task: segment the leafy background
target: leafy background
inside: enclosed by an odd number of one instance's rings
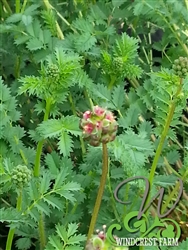
[[[163,68],[170,69],[174,60],[180,56],[188,56],[188,1],[164,0],[157,1],[149,0],[93,1],[89,0],[59,1],[43,1],[30,0],[26,1],[0,1],[1,20],[0,29],[1,36],[0,57],[0,114],[1,120],[0,149],[0,183],[1,187],[0,236],[1,248],[5,249],[5,241],[8,233],[7,226],[16,227],[14,247],[18,249],[39,249],[39,240],[37,224],[41,211],[45,218],[45,229],[47,240],[46,249],[71,249],[82,249],[85,240],[101,174],[102,158],[101,147],[90,147],[83,141],[79,127],[79,120],[83,112],[89,109],[92,103],[114,110],[119,126],[118,135],[115,141],[108,145],[110,164],[106,187],[96,227],[100,229],[103,224],[108,226],[116,221],[121,222],[125,214],[133,210],[138,210],[145,184],[141,182],[133,184],[126,193],[127,199],[131,199],[132,205],[124,207],[114,200],[113,191],[120,182],[129,177],[139,175],[148,177],[151,165],[163,127],[167,118],[170,99],[165,80],[153,74]],[[188,161],[187,154],[187,91],[188,82],[186,78],[184,101],[180,102],[176,108],[172,123],[163,148],[151,192],[155,194],[159,186],[166,187],[169,193],[178,176],[186,174]],[[44,145],[41,158],[41,173],[38,179],[33,178],[23,190],[22,214],[16,210],[16,193],[11,181],[11,171],[17,164],[25,164],[32,170],[35,162],[37,143],[44,139]],[[181,248],[186,250],[188,245],[187,235],[187,178],[184,182],[184,197],[172,216],[179,222],[182,228],[182,241]],[[48,78],[48,68],[53,62],[58,66],[58,80]],[[46,100],[51,101],[49,120],[43,121],[45,110]],[[123,232],[125,238],[128,232]]]

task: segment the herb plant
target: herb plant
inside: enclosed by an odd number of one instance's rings
[[[188,1],[164,0],[157,1],[147,0],[85,0],[64,1],[38,0],[11,1],[3,0],[0,3],[0,45],[0,200],[0,250],[29,249],[51,250],[56,249],[75,250],[84,249],[91,250],[144,249],[149,250],[188,249],[188,191],[188,136],[187,129],[188,123],[187,110],[188,82]],[[119,191],[119,200],[131,202],[125,205],[118,203],[114,196],[114,191],[120,182],[135,176],[143,176],[149,179],[151,190],[146,202],[146,206],[162,186],[165,190],[161,213],[171,209],[177,197],[180,187],[178,177],[183,183],[183,195],[176,207],[167,217],[177,221],[181,228],[181,236],[178,247],[158,246],[128,246],[118,247],[110,246],[105,233],[112,223],[117,223],[123,226],[123,220],[129,212],[138,211],[142,201],[145,185],[142,181],[138,180],[128,184]],[[157,214],[157,198],[146,212],[151,225]],[[117,235],[113,234],[114,240],[118,237],[139,237],[139,232],[131,235],[127,230],[123,230]]]

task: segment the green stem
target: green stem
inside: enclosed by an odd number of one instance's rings
[[[12,248],[12,242],[14,237],[15,229],[16,228],[13,228],[9,229],[8,237],[7,239],[6,246],[6,250],[11,250]],[[22,190],[20,190],[17,198],[17,205],[16,207],[18,211],[21,211],[22,201]]]
[[[185,4],[188,11],[188,0],[185,0]]]
[[[62,31],[57,21],[54,23],[56,23],[57,35],[62,41],[64,38],[63,32]],[[47,0],[43,0],[43,2],[45,5],[47,9],[47,10],[51,10],[55,8],[50,4],[51,3]]]
[[[116,78],[115,76],[111,76],[111,80],[109,84],[108,89],[110,89],[111,90],[115,82]]]
[[[176,101],[177,97],[179,94],[182,88],[182,79],[180,79],[180,84],[174,97],[169,108],[169,112],[167,118],[166,123],[162,132],[161,136],[157,149],[154,159],[153,164],[152,164],[150,173],[149,178],[150,185],[152,185],[155,173],[159,158],[161,154],[164,142],[166,138],[171,122],[173,118],[174,113],[176,106]],[[149,194],[146,201],[146,205],[147,204],[150,198],[150,196]]]
[[[39,231],[40,245],[40,249],[43,250],[44,250],[46,243],[45,228],[43,215],[41,212],[40,216],[39,225]]]
[[[12,11],[9,5],[6,0],[2,0],[2,2],[5,7],[7,11],[11,16],[12,12]]]
[[[107,144],[102,143],[103,151],[103,163],[102,174],[100,182],[100,187],[99,185],[98,193],[94,208],[91,220],[87,237],[87,244],[91,237],[94,231],[96,222],[100,207],[103,194],[107,177],[108,171],[108,157]]]
[[[42,140],[38,143],[37,148],[37,150],[35,162],[34,171],[34,176],[37,177],[40,175],[40,162],[44,140]],[[39,229],[40,245],[40,249],[43,250],[46,244],[45,230],[44,225],[43,215],[41,212],[40,216],[39,225]],[[46,101],[46,107],[44,117],[44,121],[48,120],[49,114],[50,114],[51,100],[49,97]]]
[[[20,13],[20,0],[16,0],[16,13]]]
[[[27,4],[27,0],[24,0],[24,2],[21,9],[21,13],[23,13]]]
[[[44,140],[43,140],[39,141],[39,142],[37,146],[37,149],[35,162],[34,171],[34,176],[37,177],[40,175],[40,161],[42,152],[42,148],[43,146]],[[46,101],[46,107],[44,117],[43,121],[44,119],[44,121],[48,120],[49,115],[50,111],[51,104],[51,100],[49,97]]]

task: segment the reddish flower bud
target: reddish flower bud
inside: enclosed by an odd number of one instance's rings
[[[108,112],[105,117],[106,119],[112,122],[116,121],[115,120],[113,115],[112,112]]]
[[[91,111],[87,111],[83,114],[83,118],[86,120],[91,117]]]
[[[107,143],[114,140],[115,138],[118,126],[112,112],[105,110],[105,109],[98,106],[94,106],[93,111],[88,111],[84,112],[83,117],[83,118],[80,123],[80,127],[83,131],[83,135],[85,139],[89,140],[90,145],[95,146],[99,146],[101,142],[102,143]]]
[[[94,128],[93,124],[89,123],[83,127],[84,132],[90,134],[91,134],[94,129]]]
[[[105,112],[105,109],[102,108],[98,106],[95,106],[94,109],[94,114],[98,116],[102,116]]]

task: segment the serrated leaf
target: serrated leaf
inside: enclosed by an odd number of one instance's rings
[[[146,159],[145,155],[141,152],[132,150],[128,150],[128,153],[132,159],[133,164],[138,167],[140,167],[144,166]],[[126,160],[125,158],[124,161]]]
[[[97,41],[97,40],[93,34],[91,34],[87,32],[77,36],[77,39],[75,39],[75,47],[79,52],[83,52],[87,51],[93,47]]]
[[[54,119],[50,119],[46,121],[45,120],[42,124],[41,123],[37,129],[42,136],[44,136],[44,138],[48,138],[57,137],[61,132],[63,128],[62,129],[62,124],[60,120]]]
[[[33,4],[31,5],[25,9],[24,14],[26,15],[30,15],[32,12],[32,15],[34,11],[40,7],[40,4]]]
[[[132,149],[140,151],[147,153],[152,153],[154,148],[153,144],[152,143],[149,139],[145,138],[141,138],[139,135],[132,133],[128,133],[123,135],[123,134],[118,137],[125,146]]]
[[[63,131],[61,134],[60,138],[59,136],[58,149],[59,149],[61,154],[62,154],[66,157],[70,155],[70,152],[72,152],[73,144],[73,142],[71,137],[70,134],[69,136],[67,132]]]
[[[64,183],[64,180],[65,182],[67,175],[68,177],[68,172],[67,168],[63,168],[56,178],[55,183],[53,187],[53,191],[54,190],[61,188]]]
[[[137,125],[138,121],[138,116],[139,118],[140,111],[137,107],[133,106],[129,106],[131,107],[126,110],[126,112],[125,117],[120,117],[118,120],[119,127],[120,126],[124,128],[129,128],[133,126]]]
[[[40,194],[42,194],[46,193],[50,186],[51,182],[51,177],[49,173],[43,173],[43,175],[40,182],[39,190]]]
[[[49,237],[49,243],[57,250],[62,249],[62,243],[58,237],[59,236],[53,235]]]
[[[171,175],[165,176],[167,175],[158,175],[160,176],[155,176],[154,179],[154,184],[158,186],[165,187],[166,187],[170,186],[175,185],[176,182],[178,178],[177,176]]]
[[[45,162],[48,167],[49,171],[50,169],[51,174],[56,176],[57,175],[58,175],[59,164],[60,160],[59,155],[55,152],[54,151],[50,154],[47,154],[46,159],[45,157]]]
[[[22,21],[25,25],[26,26],[32,23],[33,19],[32,20],[32,16],[27,15],[29,16],[26,15],[22,15]]]
[[[0,210],[0,222],[4,223],[3,222],[11,223],[22,222],[24,223],[25,221],[21,213],[22,212],[17,211],[17,209],[13,208],[6,208],[8,209],[3,208],[1,209]]]
[[[0,172],[0,184],[5,183],[9,181],[11,181],[11,177],[10,176],[6,174],[1,174]]]
[[[68,240],[68,244],[74,244],[72,245],[80,243],[81,241],[85,241],[86,239],[86,237],[82,235],[74,235],[76,236],[71,236]]]
[[[76,223],[71,223],[68,225],[68,229],[67,234],[68,238],[73,235],[77,232],[78,226]]]
[[[98,84],[93,86],[93,90],[92,90],[94,95],[102,99],[102,100],[109,101],[111,100],[111,91],[105,86],[101,84]]]
[[[114,179],[121,179],[123,174],[123,169],[121,168],[113,168],[111,171],[111,178]]]
[[[37,183],[33,178],[32,181],[31,181],[27,190],[28,190],[28,194],[29,194],[31,200],[37,200],[40,196],[39,191],[38,193]]]
[[[74,135],[81,135],[82,133],[82,132],[79,128],[79,121],[80,119],[78,117],[74,116],[67,116],[63,118],[62,119],[63,128],[67,131]]]
[[[41,26],[40,22],[36,19],[35,21],[34,19],[34,22],[27,26],[26,27],[27,32],[33,37],[37,37],[41,30]]]
[[[35,222],[38,222],[40,219],[40,213],[36,207],[32,207],[32,209],[28,211],[28,213],[32,219],[34,219]]]
[[[76,29],[80,31],[91,33],[93,32],[93,28],[94,28],[93,24],[89,22],[89,21],[82,18],[77,18],[76,20],[72,22],[72,26]]]
[[[37,206],[38,211],[43,213],[48,216],[49,216],[52,211],[51,211],[49,207],[44,201],[40,200],[39,201],[35,203],[36,208]]]
[[[44,46],[42,42],[37,38],[31,38],[27,43],[27,47],[30,51],[34,51],[42,49]]]
[[[113,103],[116,108],[116,109],[120,110],[122,108],[125,98],[124,87],[120,85],[119,85],[116,87],[115,88],[112,95],[112,99]]]
[[[49,30],[42,30],[38,35],[39,40],[44,44],[48,44],[51,38],[51,34]]]
[[[61,189],[59,189],[55,191],[57,195],[58,193],[60,196],[66,198],[64,199],[71,201],[74,205],[74,203],[76,200],[74,197],[74,195],[68,191]]]
[[[56,226],[56,231],[59,236],[63,242],[64,241],[66,243],[67,243],[68,239],[67,233],[65,227],[59,224],[57,225]]]
[[[21,44],[23,44],[27,41],[29,40],[29,36],[20,36],[22,37],[15,38],[14,42],[17,46]]]
[[[135,5],[134,10],[134,15],[137,16],[141,14],[144,7],[144,3],[141,1]]]
[[[169,152],[166,154],[166,158],[167,157],[169,163],[172,164],[173,164],[180,159],[180,155],[178,151],[177,150],[173,150]]]
[[[16,247],[21,250],[21,249],[26,250],[24,249],[29,249],[30,248],[32,243],[30,238],[21,238],[17,240],[16,243]]]
[[[120,6],[126,2],[128,1],[126,0],[112,0],[112,4],[115,8]]]
[[[80,184],[79,184],[75,182],[68,182],[68,183],[64,185],[61,189],[61,190],[74,191],[79,191],[81,188]]]
[[[62,210],[62,209],[64,205],[62,201],[63,200],[61,200],[57,197],[56,197],[51,194],[47,194],[49,195],[44,195],[46,196],[42,199],[49,204],[47,205],[51,205],[53,208],[57,208],[58,210]]]
[[[6,19],[6,23],[16,23],[20,21],[21,21],[22,15],[21,13],[17,13],[13,14],[9,17]]]

